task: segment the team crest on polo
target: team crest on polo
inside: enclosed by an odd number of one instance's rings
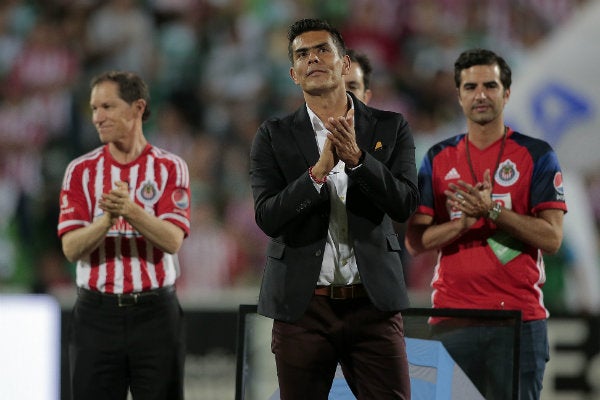
[[[506,187],[513,185],[519,178],[520,174],[517,169],[516,164],[509,159],[500,164],[498,168],[494,177],[495,181],[501,186]]]
[[[139,201],[146,205],[153,205],[158,199],[158,189],[156,183],[152,181],[144,181],[140,186],[136,194]]]

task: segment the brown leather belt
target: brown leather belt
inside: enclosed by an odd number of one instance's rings
[[[361,284],[354,284],[356,285],[336,286],[317,286],[314,293],[320,296],[326,296],[332,299],[339,300],[343,300],[368,297],[368,295],[363,285]]]

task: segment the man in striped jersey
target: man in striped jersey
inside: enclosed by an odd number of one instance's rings
[[[140,77],[131,73],[114,71],[99,75],[92,80],[90,103],[93,121],[103,145],[71,162],[67,168],[61,189],[58,231],[66,259],[77,263],[76,274],[78,297],[72,313],[69,348],[72,399],[126,399],[129,390],[135,399],[183,399],[184,336],[182,311],[175,293],[174,285],[179,272],[177,253],[190,228],[190,195],[188,167],[180,157],[153,146],[147,142],[141,126],[150,114],[148,88]]]

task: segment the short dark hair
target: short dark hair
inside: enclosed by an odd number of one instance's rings
[[[338,30],[330,25],[327,21],[318,19],[301,19],[292,24],[289,28],[288,33],[288,56],[291,63],[293,64],[293,54],[292,43],[296,37],[306,32],[317,31],[327,31],[331,36],[340,56],[346,55],[346,47],[341,34]]]
[[[365,90],[370,89],[370,84],[372,72],[372,67],[369,59],[366,54],[357,52],[353,49],[347,49],[346,53],[349,57],[351,61],[358,63],[360,67],[363,72],[363,81]]]
[[[512,74],[511,69],[507,63],[503,58],[492,51],[478,48],[467,50],[460,54],[454,65],[454,77],[456,88],[459,88],[461,83],[461,71],[477,65],[498,65],[500,69],[500,79],[505,89],[510,89],[512,81]]]
[[[150,116],[150,96],[147,84],[135,73],[123,71],[109,71],[100,74],[92,78],[90,86],[92,88],[103,82],[110,81],[117,84],[118,88],[119,97],[130,105],[135,101],[142,99],[146,101],[146,106],[142,117],[142,121],[146,121]]]

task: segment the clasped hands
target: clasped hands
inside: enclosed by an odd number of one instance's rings
[[[483,182],[478,182],[474,186],[462,180],[458,180],[457,184],[449,183],[449,189],[443,191],[447,197],[447,204],[455,209],[460,210],[465,218],[472,219],[471,223],[482,217],[487,217],[489,211],[493,208],[494,204],[492,197],[492,187],[491,174],[488,168],[484,173]]]
[[[98,203],[100,208],[101,209],[110,216],[111,221],[116,222],[116,219],[121,216],[126,217],[135,205],[135,203],[131,200],[129,192],[129,187],[128,183],[121,181],[115,182],[115,188],[111,190],[107,193],[103,193]]]
[[[351,168],[355,167],[359,164],[362,153],[356,142],[356,137],[354,127],[354,110],[350,109],[346,115],[335,118],[331,117],[325,122],[325,127],[329,132],[320,157],[313,169],[313,173],[320,178],[327,175],[336,166],[340,160],[344,162],[347,167]]]

